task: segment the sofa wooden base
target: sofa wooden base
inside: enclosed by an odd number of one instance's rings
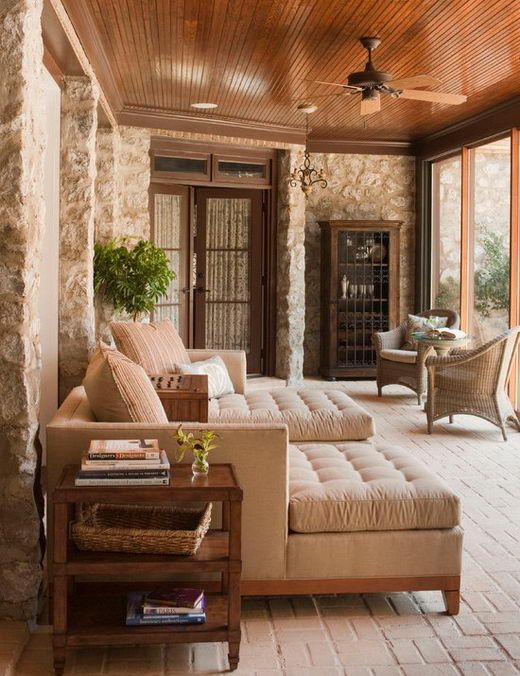
[[[350,579],[296,579],[274,580],[243,580],[241,584],[241,596],[269,596],[356,593],[407,592],[415,591],[438,590],[442,592],[445,602],[448,616],[458,614],[460,603],[460,576],[429,576],[427,577],[354,578]]]

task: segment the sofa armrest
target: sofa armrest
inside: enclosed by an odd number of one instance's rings
[[[205,360],[217,355],[221,357],[227,368],[236,393],[241,394],[245,394],[246,384],[246,374],[247,364],[245,351],[239,350],[217,350],[195,349],[188,349],[187,351],[192,362]]]
[[[210,463],[233,463],[244,494],[242,517],[242,537],[243,579],[282,579],[285,575],[285,560],[288,529],[288,428],[281,424],[254,424],[183,423],[183,430],[195,432],[212,428],[217,434],[217,447],[210,455]],[[176,444],[174,436],[178,423],[102,423],[94,421],[83,387],[76,387],[68,396],[47,428],[48,519],[52,518],[52,493],[66,464],[78,462],[92,439],[121,438],[158,438],[161,446],[166,450],[174,473]],[[48,520],[48,552],[52,552],[52,529]],[[192,458],[187,455],[185,461],[191,464]],[[47,558],[51,566],[52,555]]]

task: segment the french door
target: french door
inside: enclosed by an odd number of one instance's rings
[[[154,242],[166,251],[177,276],[165,298],[155,307],[154,318],[169,318],[176,326],[185,343],[192,347],[210,349],[240,349],[246,351],[248,373],[259,374],[264,373],[265,303],[263,191],[253,189],[217,188],[192,188],[154,183],[151,187],[152,235]]]
[[[239,349],[246,351],[249,373],[262,373],[262,318],[263,314],[262,271],[262,192],[257,190],[218,188],[197,188],[196,193],[196,230],[194,250],[196,273],[196,284],[194,298],[194,346],[212,349]]]

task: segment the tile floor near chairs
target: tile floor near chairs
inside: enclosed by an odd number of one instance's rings
[[[421,676],[456,674],[506,676],[520,673],[520,434],[512,429],[505,444],[498,429],[476,418],[456,417],[454,424],[435,423],[433,436],[426,435],[426,419],[413,394],[400,387],[388,386],[382,399],[375,397],[375,382],[347,382],[349,393],[375,416],[379,440],[403,446],[445,480],[462,498],[465,535],[461,613],[455,617],[444,616],[441,593],[346,595],[319,597],[248,599],[243,601],[243,637],[239,675],[332,676],[343,674],[350,676]],[[71,650],[65,674],[140,676],[161,676],[192,673],[217,673],[226,670],[225,645],[203,644],[191,646]],[[41,627],[31,637],[15,672],[19,676],[45,676],[52,673],[51,636],[47,627]],[[257,379],[252,387],[274,384],[272,379]]]

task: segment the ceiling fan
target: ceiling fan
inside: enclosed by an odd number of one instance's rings
[[[428,75],[420,75],[396,79],[389,73],[378,70],[372,60],[372,51],[380,45],[381,39],[373,37],[363,37],[359,40],[368,53],[368,59],[364,71],[354,72],[348,75],[347,84],[330,82],[314,81],[320,84],[340,86],[349,94],[356,94],[361,93],[361,106],[360,111],[361,115],[367,115],[380,111],[381,105],[381,94],[387,94],[395,98],[411,99],[429,102],[457,105],[464,103],[467,99],[466,95],[448,93],[436,91],[422,91],[421,88],[431,86],[438,86],[442,83],[438,79]]]

